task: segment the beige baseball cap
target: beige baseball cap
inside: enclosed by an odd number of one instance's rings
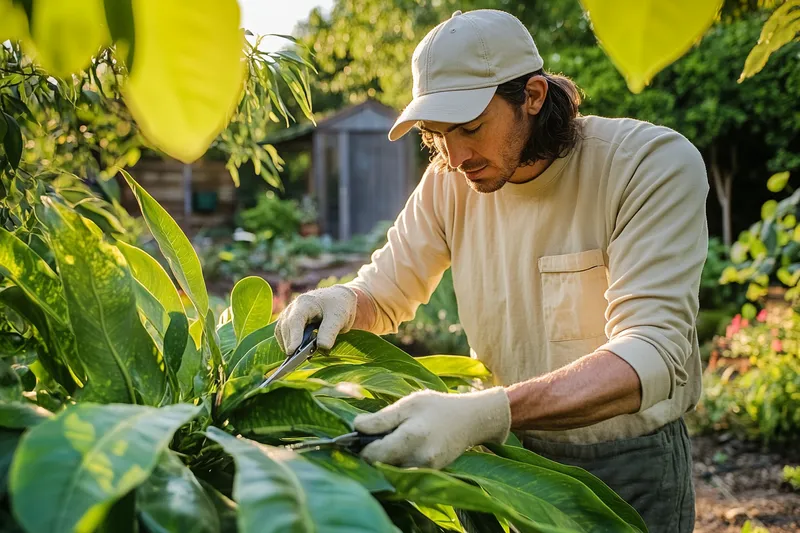
[[[542,68],[543,61],[530,33],[516,17],[503,11],[486,9],[465,12],[457,11],[446,21],[441,23],[429,32],[417,46],[412,56],[413,98],[396,121],[389,133],[389,140],[395,141],[407,133],[417,121],[433,121],[457,124],[471,121],[480,115],[492,99],[498,85]]]

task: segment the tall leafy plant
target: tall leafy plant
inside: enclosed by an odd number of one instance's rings
[[[26,532],[85,531],[169,531],[428,531],[463,530],[462,521],[477,520],[499,531],[510,526],[530,532],[646,531],[639,515],[601,482],[582,470],[547,461],[513,443],[470,451],[444,471],[371,465],[343,449],[292,450],[288,445],[313,437],[331,437],[350,431],[355,414],[380,408],[413,391],[424,389],[443,391],[488,377],[488,370],[467,357],[447,356],[415,359],[375,335],[360,330],[343,334],[330,352],[313,359],[292,374],[266,388],[257,386],[284,358],[273,336],[271,289],[261,278],[242,279],[232,291],[230,308],[217,318],[211,309],[196,253],[173,219],[130,175],[126,179],[179,287],[173,286],[161,265],[138,249],[110,237],[56,196],[45,194],[37,214],[44,223],[44,240],[56,259],[52,269],[25,243],[1,229],[6,245],[0,266],[14,275],[0,294],[4,306],[30,321],[34,351],[1,359],[5,369],[0,406],[0,486],[4,518]],[[34,371],[31,378],[7,368],[21,359]],[[183,308],[176,289],[188,294],[191,308]]]

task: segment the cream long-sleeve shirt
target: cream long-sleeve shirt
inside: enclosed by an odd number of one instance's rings
[[[497,384],[508,385],[553,371],[597,350],[609,350],[628,362],[640,377],[642,396],[640,412],[616,417],[587,427],[563,431],[529,431],[538,438],[579,443],[592,443],[646,434],[677,418],[695,406],[701,391],[701,365],[696,330],[700,276],[707,253],[706,201],[708,185],[704,162],[697,149],[676,131],[636,120],[581,116],[581,140],[569,154],[554,161],[543,174],[525,184],[507,184],[494,194],[475,193],[460,174],[427,171],[388,233],[388,241],[359,272],[353,284],[366,292],[375,304],[377,320],[369,329],[378,335],[396,331],[401,322],[412,319],[419,305],[428,301],[446,268],[451,267],[459,315],[473,355],[489,367]]]

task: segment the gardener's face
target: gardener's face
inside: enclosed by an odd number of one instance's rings
[[[510,180],[519,166],[521,153],[531,134],[532,117],[520,109],[514,107],[499,96],[495,96],[482,114],[473,121],[457,125],[439,122],[425,122],[421,125],[423,130],[432,133],[439,151],[447,160],[448,165],[462,173],[475,191],[483,193],[495,192]]]

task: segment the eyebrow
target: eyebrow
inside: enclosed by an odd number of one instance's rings
[[[483,117],[486,114],[487,110],[486,108],[480,115],[471,120],[467,122],[456,124],[448,128],[444,133],[445,135],[453,131],[458,128],[475,121]],[[432,130],[423,126],[421,120],[417,127],[422,131],[430,134],[439,135],[443,135],[440,132]]]

